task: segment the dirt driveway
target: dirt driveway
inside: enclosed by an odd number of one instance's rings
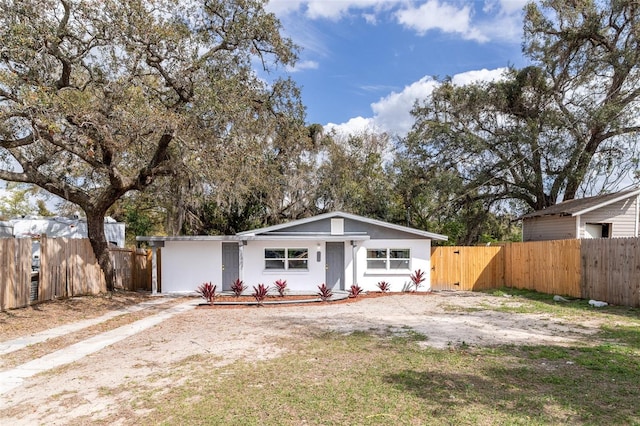
[[[209,309],[192,309],[175,315],[154,326],[67,365],[27,378],[21,386],[0,395],[0,424],[79,424],[96,422],[119,413],[135,393],[148,386],[163,387],[171,386],[172,382],[161,379],[184,360],[204,355],[215,355],[215,367],[227,365],[239,359],[258,360],[276,357],[286,351],[285,341],[326,331],[345,333],[359,331],[404,333],[412,331],[428,336],[422,344],[443,349],[450,345],[541,344],[568,344],[588,340],[591,335],[599,331],[599,324],[583,317],[560,318],[545,314],[500,312],[500,308],[518,308],[519,300],[476,293],[457,292],[426,295],[399,295],[371,298],[348,303],[259,308],[253,307],[230,309],[216,307]],[[48,350],[52,342],[46,342],[0,357],[0,369],[5,370],[65,345],[64,341]],[[120,417],[121,424],[135,424],[136,417],[145,415],[133,409]],[[119,322],[106,328],[120,327]]]

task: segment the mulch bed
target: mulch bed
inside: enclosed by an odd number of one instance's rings
[[[287,295],[283,296],[275,295],[270,295],[263,301],[266,303],[261,306],[257,305],[254,297],[249,295],[245,295],[237,297],[233,296],[217,296],[213,306],[203,302],[196,308],[200,309],[226,309],[249,308],[262,307],[267,308],[293,306],[299,306],[304,304],[313,305],[324,303],[329,304],[355,303],[361,300],[382,297],[386,297],[400,294],[422,296],[434,294],[430,292],[388,292],[384,293],[380,292],[370,292],[365,294],[360,294],[358,297],[332,301],[323,302],[319,301],[315,303],[307,302],[310,300],[316,300],[320,297],[316,295]],[[239,305],[220,304],[217,302],[233,302],[244,303]],[[277,303],[270,304],[267,302],[283,302],[285,301],[290,303],[276,304]]]

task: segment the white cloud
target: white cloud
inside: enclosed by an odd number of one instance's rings
[[[495,81],[499,80],[503,78],[505,73],[508,69],[504,67],[490,70],[485,69],[468,71],[463,73],[457,74],[452,77],[452,84],[459,86],[477,82],[488,81]]]
[[[302,4],[306,3],[306,0],[270,0],[265,7],[266,10],[275,14],[278,16],[282,16],[286,15],[290,13],[296,12],[301,9]]]
[[[325,127],[327,131],[334,129],[341,133],[359,133],[364,130],[381,131],[396,135],[405,136],[413,124],[414,120],[410,113],[416,101],[424,99],[429,96],[439,83],[432,78],[426,76],[407,86],[400,92],[393,92],[370,105],[374,116],[370,118],[356,117],[342,124],[329,123]],[[452,77],[453,84],[460,85],[483,81],[494,81],[502,78],[507,68],[498,68],[491,70],[486,69],[470,71],[458,74]]]
[[[342,1],[314,0],[309,0],[307,3],[307,16],[312,19],[316,19],[320,18],[334,20],[338,20],[348,14],[350,10],[367,9],[373,8],[377,10],[383,9],[398,2],[395,0],[346,0]]]
[[[290,72],[297,72],[305,70],[314,69],[318,69],[319,66],[318,62],[310,60],[304,60],[306,61],[301,61],[297,63],[294,67],[287,67],[287,71]]]
[[[399,93],[393,92],[375,103],[370,105],[374,114],[373,120],[376,126],[388,132],[406,134],[411,127],[413,122],[410,112],[416,100],[426,98],[433,90],[438,83],[431,77],[424,77],[417,81],[407,86]]]
[[[457,35],[465,39],[485,42],[496,39],[507,40],[519,39],[521,35],[522,19],[522,10],[528,0],[486,0],[482,2],[472,2],[457,0],[428,0],[424,1],[390,0],[271,0],[267,5],[267,9],[283,20],[290,16],[303,14],[305,18],[313,20],[324,19],[336,21],[351,15],[358,14],[370,25],[376,25],[380,20],[381,13],[397,9],[394,15],[399,24],[422,35],[434,30]]]
[[[351,118],[348,122],[340,124],[329,123],[324,126],[325,132],[329,132],[334,131],[340,134],[359,134],[364,132],[368,130],[377,130],[374,118],[354,117],[356,118]]]
[[[497,3],[497,8],[507,14],[513,14],[522,12],[524,6],[531,0],[494,0],[492,1],[488,0],[484,2],[487,6],[493,3]]]
[[[410,6],[395,13],[399,23],[413,30],[422,35],[431,30],[440,30],[446,33],[457,33],[461,35],[466,39],[476,40],[482,42],[488,41],[488,38],[484,35],[471,24],[472,10],[468,5],[461,8],[435,0],[430,0],[418,7]]]
[[[348,15],[352,11],[356,12],[366,10],[369,12],[363,14],[364,18],[371,23],[375,23],[375,14],[370,14],[371,8],[376,12],[387,9],[404,1],[400,0],[270,0],[266,8],[270,11],[281,17],[287,14],[303,11],[307,18],[314,19],[327,19],[336,21]]]

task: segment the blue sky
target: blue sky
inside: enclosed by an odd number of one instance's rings
[[[523,8],[527,0],[489,0],[467,1],[445,0],[271,0],[266,8],[277,15],[283,25],[284,33],[302,48],[299,61],[290,72],[291,77],[301,86],[303,101],[307,107],[307,121],[349,132],[354,132],[369,128],[402,135],[408,131],[412,122],[409,112],[416,98],[424,98],[434,87],[433,77],[453,76],[455,82],[464,83],[482,79],[495,79],[508,65],[521,66],[526,64],[521,52]]]

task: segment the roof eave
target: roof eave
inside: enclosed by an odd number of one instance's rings
[[[627,193],[620,196],[607,201],[571,214],[573,217],[585,214],[590,212],[620,201],[624,200],[631,197],[640,195],[640,188],[633,191]]]

